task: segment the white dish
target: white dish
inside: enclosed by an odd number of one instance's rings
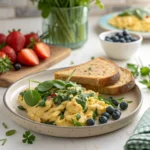
[[[105,30],[116,30],[121,31],[121,29],[119,29],[110,25],[108,22],[109,20],[120,13],[121,12],[114,12],[116,13],[111,13],[103,16],[99,18],[98,25]],[[129,31],[132,33],[139,34],[140,35],[145,39],[149,39],[150,37],[150,32],[143,32]]]
[[[132,121],[139,111],[142,104],[142,98],[140,89],[139,89],[137,85],[133,90],[132,89],[129,93],[117,96],[118,97],[124,97],[128,100],[132,100],[133,101],[129,106],[129,107],[126,111],[122,112],[121,118],[119,120],[115,121],[111,120],[106,124],[101,125],[97,123],[95,126],[74,127],[59,127],[35,122],[29,119],[25,111],[22,111],[17,108],[18,104],[17,103],[17,99],[19,92],[28,87],[28,83],[29,79],[33,79],[39,81],[43,81],[53,79],[54,73],[61,69],[53,69],[55,70],[50,70],[31,75],[21,79],[8,88],[9,89],[5,92],[4,99],[4,104],[6,108],[11,119],[15,121],[15,122],[23,127],[36,132],[47,135],[61,137],[87,137],[99,135],[114,131],[118,129],[123,127]],[[32,86],[36,86],[34,82]]]
[[[134,42],[124,43],[117,42],[113,42],[105,41],[105,37],[108,36],[108,37],[113,36],[118,32],[119,32],[121,31],[116,31],[116,30],[114,31],[107,31],[100,34],[99,37],[102,46],[104,51],[108,57],[112,59],[123,60],[129,59],[134,55],[135,55],[141,45],[143,39],[142,36],[139,35],[134,33],[135,34],[131,33],[132,37],[136,37],[138,40]]]

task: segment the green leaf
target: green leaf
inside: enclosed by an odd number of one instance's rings
[[[78,121],[81,117],[81,115],[80,114],[76,114],[76,118]]]
[[[46,81],[45,81],[39,84],[36,88],[37,90],[41,92],[45,92],[49,90],[53,87],[53,82],[50,80]]]
[[[147,67],[141,67],[140,70],[140,72],[142,76],[146,76],[149,75],[150,71],[150,69]]]
[[[138,77],[139,73],[138,68],[139,70],[139,66],[135,64],[129,64],[131,63],[127,64],[128,69],[129,69],[135,78]]]
[[[20,105],[19,104],[18,109],[19,109],[24,111],[25,109]]]
[[[100,0],[96,0],[95,4],[100,8],[103,9],[104,7],[104,5],[102,4]]]
[[[147,88],[150,88],[150,81],[149,81],[145,79],[141,81],[139,81],[139,82],[147,86]]]
[[[75,126],[83,126],[81,123],[72,119],[72,124]]]
[[[6,143],[7,139],[0,139],[1,142],[2,140],[2,145],[1,143],[2,146]]]
[[[97,108],[93,113],[93,119],[96,120],[97,115],[98,117]]]
[[[59,115],[61,120],[64,119],[64,112],[61,112],[60,115]]]
[[[10,130],[5,133],[6,136],[11,136],[15,134],[16,132],[16,130]]]
[[[59,89],[63,89],[65,86],[65,82],[61,80],[53,80],[53,86]]]
[[[5,129],[7,129],[8,128],[7,124],[3,122],[2,124]]]
[[[35,90],[29,90],[25,92],[24,96],[23,96],[25,101],[27,105],[32,106],[34,106],[38,104],[41,99],[41,97],[39,93]]]
[[[33,144],[33,140],[34,142],[36,138],[32,133],[31,135],[30,131],[25,131],[24,135],[23,133],[23,138],[25,138],[21,141],[24,143]]]
[[[131,103],[134,101],[125,101],[130,104]]]

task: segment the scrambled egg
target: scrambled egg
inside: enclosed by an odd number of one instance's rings
[[[66,100],[61,103],[62,104],[57,105],[54,103],[53,98],[49,96],[46,101],[45,103],[45,107],[37,106],[37,105],[32,107],[26,104],[25,100],[24,100],[22,95],[19,95],[18,99],[18,103],[27,111],[27,115],[33,120],[40,123],[53,122],[58,126],[74,126],[73,121],[75,121],[81,123],[82,125],[86,125],[86,123],[87,119],[92,118],[93,118],[94,113],[96,112],[97,116],[99,116],[104,112],[105,112],[108,105],[103,101],[98,100],[98,93],[96,93],[92,91],[86,91],[84,90],[80,93],[85,94],[91,93],[95,94],[93,96],[89,96],[86,100],[86,109],[83,109],[82,105],[78,103],[77,104],[76,97],[78,96],[74,96],[70,99],[72,100]],[[61,115],[63,111],[63,118]],[[79,117],[79,118],[77,117],[78,115]]]
[[[126,29],[136,31],[146,32],[150,32],[150,17],[146,17],[143,19],[142,20],[133,15],[134,16],[116,16],[109,20],[109,24],[115,27],[122,29]]]

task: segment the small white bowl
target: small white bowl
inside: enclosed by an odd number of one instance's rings
[[[134,42],[125,43],[113,42],[105,41],[105,37],[107,36],[111,36],[116,35],[114,34],[121,31],[106,31],[108,32],[104,32],[99,35],[99,36],[103,49],[108,57],[113,59],[122,60],[130,59],[138,50],[141,45],[143,39],[142,36],[141,36],[137,34],[130,33],[131,36],[132,34],[132,36],[137,38],[138,40]]]

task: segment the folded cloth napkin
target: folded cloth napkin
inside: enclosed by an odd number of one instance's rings
[[[127,150],[150,150],[150,108],[148,108],[145,112],[141,119],[140,120],[133,133],[133,134],[126,143],[124,149]]]

